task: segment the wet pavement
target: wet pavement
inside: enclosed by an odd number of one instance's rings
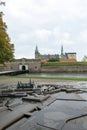
[[[22,90],[18,89],[17,91],[17,85],[18,81],[20,81],[26,83],[30,80],[26,79],[18,79],[14,78],[10,79],[12,81],[9,81],[9,78],[6,78],[2,80],[0,78],[0,126],[0,130],[49,130],[53,129],[56,130],[68,130],[66,129],[73,130],[87,130],[87,124],[86,126],[87,118],[87,82],[85,81],[57,81],[49,80],[34,80],[35,84],[37,86],[37,90],[35,87],[34,90],[30,91],[25,87],[25,89]],[[2,91],[3,93],[3,98],[2,95]]]
[[[13,111],[11,111],[8,109],[5,110],[0,113],[0,130],[4,129],[11,124],[17,120],[23,117],[24,113],[28,112],[33,110],[36,106],[35,104],[29,104],[23,103],[25,104],[22,104],[13,108],[9,108]]]

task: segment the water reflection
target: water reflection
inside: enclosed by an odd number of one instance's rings
[[[53,78],[58,77],[63,77],[68,78],[66,77],[77,78],[87,78],[87,73],[26,73],[28,74],[23,74],[20,76],[34,76],[47,77],[55,77]]]

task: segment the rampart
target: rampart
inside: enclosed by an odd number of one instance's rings
[[[44,62],[43,65],[40,61],[40,60],[33,59],[29,60],[30,59],[26,60],[28,59],[21,59],[19,60],[14,61],[16,62],[11,62],[7,64],[4,66],[1,65],[0,68],[0,72],[3,71],[13,71],[28,70],[30,72],[45,72],[43,73],[48,72],[87,72],[87,63],[85,62],[76,62],[70,63],[72,62],[68,63],[69,62],[64,63],[60,62],[48,63],[45,64]]]
[[[87,72],[87,65],[60,65],[56,66],[42,66],[41,68],[41,72]]]

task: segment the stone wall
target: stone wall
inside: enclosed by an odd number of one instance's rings
[[[0,66],[0,72],[5,71],[6,66]]]
[[[29,70],[29,72],[40,72],[41,66],[41,62],[40,61],[35,59],[36,60],[32,59],[28,60],[25,59],[25,62],[22,62],[23,59],[18,59],[20,60],[16,60],[15,62],[10,62],[8,63],[4,66],[0,66],[0,71],[16,71],[26,69],[24,70]]]
[[[86,64],[80,65],[65,65],[51,66],[42,66],[41,68],[41,64],[40,60],[33,59],[27,60],[26,60],[25,64],[24,62],[23,64],[21,59],[19,60],[14,61],[16,62],[12,62],[5,65],[7,66],[0,66],[0,72],[3,71],[13,71],[17,70],[15,71],[22,70],[24,68],[26,69],[24,70],[29,70],[29,72],[87,72],[87,65]]]
[[[87,72],[87,65],[67,65],[69,66],[65,65],[59,65],[61,66],[57,65],[59,66],[45,66],[41,67],[41,72]]]

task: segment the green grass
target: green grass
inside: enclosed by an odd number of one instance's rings
[[[75,65],[81,65],[79,66],[87,65],[87,62],[45,62],[47,63],[42,63],[42,66],[54,66],[67,65],[67,66],[72,65],[72,66]]]
[[[16,78],[25,78],[38,79],[42,79],[55,80],[66,80],[79,81],[87,81],[87,78],[83,78],[79,77],[81,78],[68,77],[46,77],[34,76],[15,76]],[[14,76],[13,76],[13,77],[14,77]]]

